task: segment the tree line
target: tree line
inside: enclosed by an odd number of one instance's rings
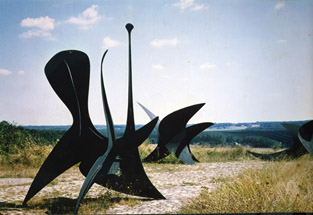
[[[220,146],[234,146],[239,144],[244,146],[257,147],[277,148],[278,147],[290,147],[292,143],[292,139],[288,135],[285,130],[275,130],[275,131],[260,129],[262,130],[254,129],[255,130],[221,131],[204,131],[192,139],[191,144],[204,145],[213,147]],[[15,153],[17,148],[23,148],[25,144],[50,145],[54,146],[65,133],[67,130],[49,130],[27,129],[17,125],[4,121],[0,122],[0,153]],[[155,129],[149,137],[152,143],[157,143],[157,133]],[[123,129],[116,129],[116,136],[121,137],[124,133]],[[99,132],[106,136],[106,129],[100,129]]]

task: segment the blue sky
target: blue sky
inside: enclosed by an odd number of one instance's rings
[[[105,50],[109,49],[104,65],[104,77],[109,103],[115,124],[124,124],[126,120],[128,55],[126,23],[131,22],[135,27],[132,33],[134,102],[140,102],[161,118],[176,110],[193,104],[205,102],[206,104],[192,119],[190,123],[209,121],[214,122],[242,122],[304,120],[313,119],[313,1],[299,0],[278,1],[272,0],[164,0],[160,1],[144,0],[123,1],[107,0],[76,1],[72,0],[59,1],[39,0],[0,0],[0,119],[24,125],[57,125],[72,124],[72,119],[69,112],[50,86],[44,74],[44,66],[54,54],[62,50],[73,49],[80,50],[88,54],[91,64],[91,74],[89,96],[89,111],[94,124],[101,124],[105,123],[102,105],[99,74],[101,57]],[[136,103],[134,103],[136,124],[147,123],[149,119]]]

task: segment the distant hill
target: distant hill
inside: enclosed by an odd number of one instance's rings
[[[234,146],[239,144],[241,145],[255,147],[290,147],[293,143],[293,139],[281,124],[283,122],[273,122],[232,123],[217,123],[207,129],[192,139],[191,144],[218,146]],[[26,129],[34,133],[47,139],[47,134],[54,134],[50,136],[57,140],[62,137],[63,133],[54,133],[68,130],[70,126],[22,126]],[[120,138],[123,134],[125,129],[125,125],[115,125],[116,136]],[[155,129],[148,138],[153,142],[151,143],[157,143],[158,136]],[[104,135],[106,135],[106,126],[102,125],[96,125],[97,130]],[[308,121],[284,121],[284,123],[296,124],[300,126]],[[139,128],[143,125],[137,125],[136,128]]]
[[[305,120],[307,121],[275,121],[259,122],[235,123],[217,123],[210,127],[208,130],[233,130],[251,129],[266,130],[281,130],[281,129],[285,130],[281,123],[286,123],[295,124],[300,126],[309,120]]]
[[[213,147],[218,146],[235,146],[240,145],[250,147],[258,147],[287,148],[293,145],[293,139],[281,124],[283,122],[279,122],[264,122],[242,123],[217,123],[199,134],[191,140],[191,144],[206,145]],[[58,141],[70,127],[69,125],[41,126],[17,126],[4,121],[0,122],[0,151],[9,152],[13,150],[15,145],[22,147],[26,142],[30,140],[34,143],[42,145],[55,145]],[[125,129],[125,125],[115,125],[115,132],[117,139],[123,135]],[[150,134],[149,138],[152,143],[157,143],[158,137],[156,130],[155,130]],[[106,136],[106,126],[102,125],[96,125],[97,130],[101,133]],[[284,123],[296,124],[300,126],[308,121],[289,121]],[[137,125],[136,128],[139,128],[143,125]]]
[[[279,130],[283,129],[284,131],[284,127],[280,124],[283,123],[287,123],[300,125],[300,126],[309,120],[305,120],[307,121],[280,121],[282,122],[277,121],[269,122],[270,121],[264,122],[254,122],[232,123],[216,123],[212,126],[207,129],[208,130],[233,130],[252,129]],[[44,130],[68,130],[70,127],[70,125],[63,125],[45,126],[47,125],[35,126],[30,125],[26,126],[21,126],[27,129]],[[125,130],[125,125],[115,125],[115,129],[119,131],[121,131]],[[106,130],[106,126],[104,125],[95,125],[96,129],[101,130]],[[143,126],[144,125],[136,125],[137,129]],[[189,126],[193,124],[190,124],[186,126]]]

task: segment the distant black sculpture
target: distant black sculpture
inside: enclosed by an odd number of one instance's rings
[[[184,162],[190,164],[194,164],[194,161],[199,162],[192,154],[190,148],[190,142],[194,137],[207,128],[214,124],[212,123],[201,123],[190,126],[186,128],[186,124],[190,119],[205,103],[200,104],[192,105],[176,111],[166,116],[162,121],[158,121],[156,128],[158,131],[158,144],[154,151],[143,160],[145,162],[154,162],[166,157],[171,153]],[[138,103],[152,120],[156,116],[145,107],[142,104]]]
[[[295,158],[299,157],[307,153],[307,151],[303,146],[298,137],[298,133],[300,126],[293,124],[286,123],[282,123],[283,126],[288,132],[292,137],[293,141],[293,145],[289,148],[282,151],[268,154],[264,154],[253,152],[248,150],[246,151],[254,156],[259,158],[263,160],[280,160],[286,158],[286,157]],[[279,141],[281,140],[278,138],[272,138]]]
[[[301,126],[299,130],[298,135],[300,141],[309,153],[313,156],[313,120],[311,121],[310,121]]]
[[[73,117],[73,124],[56,145],[41,167],[34,180],[24,200],[23,205],[44,187],[54,179],[68,169],[77,163],[81,162],[79,167],[82,174],[86,176],[97,159],[106,153],[110,153],[110,162],[103,165],[104,169],[99,176],[94,179],[94,182],[112,189],[129,194],[158,199],[164,199],[164,197],[152,184],[145,173],[139,157],[138,149],[133,147],[140,145],[149,135],[155,126],[157,118],[152,121],[138,130],[135,130],[132,102],[131,58],[131,47],[129,43],[129,84],[128,113],[126,129],[124,136],[116,141],[116,146],[111,154],[113,136],[111,124],[107,124],[109,134],[111,135],[109,144],[107,138],[101,135],[94,127],[90,119],[88,111],[88,96],[90,65],[88,57],[85,53],[73,50],[63,51],[55,55],[47,64],[45,68],[45,73],[49,82],[56,93],[70,111]],[[128,31],[130,40],[130,32],[132,28],[132,24],[127,24],[126,27]],[[106,115],[109,107],[105,107]],[[105,98],[105,92],[103,92],[103,98]],[[111,170],[109,172],[105,171],[107,169]],[[106,99],[104,99],[104,107]]]

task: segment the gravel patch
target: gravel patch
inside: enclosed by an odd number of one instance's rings
[[[13,185],[21,185],[25,184],[32,183],[33,179],[31,178],[0,178],[0,186]]]
[[[134,206],[122,205],[115,205],[114,207],[107,210],[107,214],[154,214],[177,213],[186,202],[191,199],[198,196],[204,187],[210,191],[218,187],[218,179],[236,175],[245,169],[254,168],[261,168],[264,163],[257,161],[246,161],[244,162],[238,162],[200,163],[193,165],[178,165],[168,166],[169,172],[160,172],[150,169],[149,167],[145,168],[149,177],[152,182],[166,198],[165,200],[156,200],[144,201],[140,204]]]
[[[190,199],[198,196],[203,188],[210,190],[217,188],[219,184],[219,180],[229,176],[234,176],[246,169],[255,168],[261,168],[265,162],[255,161],[244,161],[241,162],[198,163],[193,165],[163,164],[144,164],[146,172],[151,181],[160,192],[165,196],[166,200],[155,200],[139,198],[139,203],[133,206],[123,205],[117,204],[107,210],[107,214],[149,214],[172,213],[177,213],[184,204]],[[77,169],[71,169],[63,174],[39,192],[33,199],[40,199],[44,197],[45,199],[62,197],[74,199],[78,197],[84,178]],[[21,213],[20,209],[14,208],[1,209],[1,204],[21,204],[28,190],[33,179],[29,178],[0,178],[0,214],[10,214]],[[93,198],[105,193],[108,189],[98,185],[94,184],[86,196],[88,198]],[[128,195],[120,195],[129,198],[138,198]]]

